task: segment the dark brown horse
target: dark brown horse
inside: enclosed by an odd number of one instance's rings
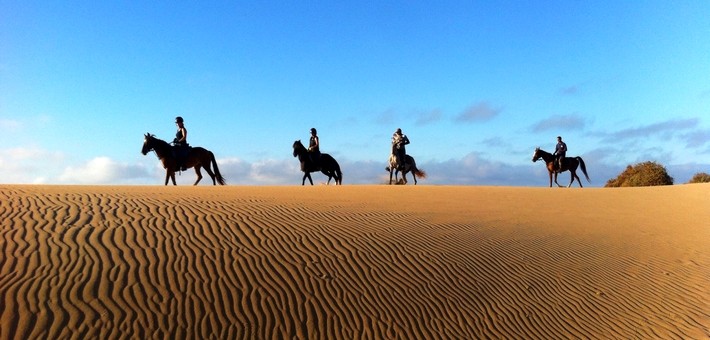
[[[198,184],[202,178],[200,169],[204,168],[213,180],[213,185],[219,184],[224,185],[227,183],[220,173],[213,153],[201,147],[192,147],[190,151],[183,163],[186,168],[194,167],[197,177],[194,185]],[[141,153],[145,156],[149,151],[154,151],[166,170],[165,185],[168,184],[169,179],[172,179],[172,184],[176,186],[175,173],[178,169],[178,166],[172,146],[170,144],[147,133],[144,142]],[[214,174],[211,170],[212,165],[214,168]]]
[[[327,185],[329,185],[331,179],[335,179],[335,185],[342,185],[343,176],[339,164],[333,157],[326,153],[321,153],[320,156],[319,164],[314,164],[307,150],[300,140],[296,140],[293,144],[293,156],[299,159],[301,170],[304,174],[302,180],[302,185],[305,185],[305,181],[307,178],[312,186],[314,184],[310,174],[312,172],[321,172],[328,177]]]
[[[558,172],[559,173],[566,171],[570,171],[571,175],[571,179],[568,188],[570,188],[576,178],[581,188],[582,186],[581,181],[576,173],[576,169],[580,167],[588,182],[591,182],[587,173],[585,164],[582,158],[578,156],[576,157],[565,157],[562,163],[562,169],[557,169],[555,165],[555,156],[548,152],[541,150],[538,146],[535,150],[532,160],[534,163],[541,158],[545,161],[547,170],[548,170],[550,179],[550,187],[552,187],[553,175],[554,172],[554,181],[559,187],[563,187],[557,181]]]
[[[395,177],[395,183],[399,185],[399,181],[396,175],[402,170],[403,184],[407,185],[406,173],[411,172],[414,180],[414,184],[417,185],[417,177],[422,178],[426,178],[426,173],[422,170],[417,168],[414,158],[409,155],[405,155],[405,160],[403,169],[397,168],[397,155],[394,151],[389,158],[389,165],[384,169],[390,173],[390,178],[389,184],[392,185],[392,178],[393,172]]]

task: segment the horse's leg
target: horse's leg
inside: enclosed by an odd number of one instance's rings
[[[313,182],[309,172],[304,172],[304,175],[302,181],[302,185],[305,185],[305,181],[307,177],[311,185],[313,185]]]
[[[407,182],[406,176],[407,172],[405,171],[402,172],[403,180],[404,185],[406,185],[408,181]]]
[[[393,170],[391,166],[388,170],[389,172],[389,183],[391,186],[392,182]]]
[[[580,188],[583,188],[583,186],[579,177],[576,173],[576,170],[579,163],[577,162],[573,169],[571,169],[572,172],[574,176],[577,180],[580,186]]]
[[[549,187],[552,187],[553,177],[552,179],[553,174],[552,176],[552,171],[549,171],[548,169],[549,179],[549,183],[550,181]]]
[[[176,184],[175,175],[175,171],[168,171],[166,174],[166,187],[168,184],[168,179],[171,179],[174,186],[178,185]]]
[[[413,172],[412,170],[412,176],[414,180],[415,185],[417,185],[417,177],[416,172],[418,172],[417,168],[416,170],[415,168]]]
[[[330,182],[333,177],[335,176],[332,171],[321,170],[322,173],[328,177],[328,179],[326,185],[329,185]]]
[[[570,182],[568,186],[568,189],[573,184],[575,179],[576,179],[580,186],[581,189],[583,187],[578,175],[576,175],[576,171],[572,170],[570,170],[571,174],[571,178]]]
[[[196,166],[195,167],[195,172],[197,176],[197,179],[193,185],[197,185],[203,177],[200,170],[200,166],[198,165]],[[213,177],[213,181],[214,183],[214,179]],[[216,183],[215,184],[216,186]]]
[[[554,181],[556,185],[557,183],[558,187],[563,187],[563,186],[559,184],[557,180],[558,178],[559,172],[555,172],[554,175]]]
[[[166,170],[165,182],[165,186],[167,186],[170,178],[170,171],[168,170]]]
[[[213,185],[217,186],[216,185],[216,177],[214,172],[212,171],[211,166],[209,160],[208,160],[203,167],[204,169],[208,174],[211,178],[213,182]],[[195,168],[197,169],[197,165]]]

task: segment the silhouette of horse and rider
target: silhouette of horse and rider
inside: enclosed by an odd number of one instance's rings
[[[556,149],[554,155],[539,148],[539,147],[535,149],[533,156],[532,161],[535,162],[542,158],[546,165],[550,180],[550,187],[552,187],[553,175],[554,173],[554,183],[558,185],[558,187],[564,187],[557,182],[558,174],[566,171],[570,171],[571,177],[568,189],[573,184],[575,179],[576,179],[580,187],[583,187],[580,179],[575,170],[580,167],[587,181],[590,182],[590,180],[586,170],[586,165],[581,157],[566,157],[567,146],[558,135]]]
[[[220,173],[214,154],[210,151],[201,147],[190,147],[187,141],[187,130],[184,125],[184,121],[182,117],[176,117],[177,133],[172,145],[163,140],[157,138],[150,133],[146,133],[141,153],[146,156],[149,151],[154,151],[166,170],[165,185],[168,185],[169,180],[172,180],[173,185],[176,185],[175,172],[180,171],[184,171],[188,168],[194,167],[197,178],[194,185],[198,184],[202,178],[201,168],[204,168],[212,179],[214,185],[218,184],[225,185],[226,181]],[[214,172],[211,170],[214,166]]]
[[[302,185],[305,185],[305,181],[307,178],[312,186],[314,184],[310,173],[319,171],[328,177],[327,185],[333,178],[336,185],[342,185],[342,173],[339,164],[333,157],[326,153],[319,153],[317,160],[311,154],[301,142],[300,140],[296,140],[293,144],[293,156],[299,159],[301,170],[304,174],[302,180]]]
[[[402,133],[402,131],[399,127],[392,136],[391,153],[388,162],[388,166],[384,169],[389,172],[389,184],[392,184],[392,177],[394,173],[395,184],[399,184],[399,179],[396,177],[401,170],[402,176],[403,184],[407,184],[406,173],[411,172],[416,186],[417,182],[417,177],[421,178],[425,178],[426,174],[424,171],[417,168],[415,160],[412,156],[407,155],[405,146],[410,144],[408,137]]]
[[[226,181],[220,173],[214,154],[210,151],[201,147],[190,147],[189,152],[181,162],[184,168],[189,168],[194,167],[197,178],[194,185],[198,184],[202,178],[201,169],[203,167],[212,179],[214,185],[218,184],[225,185]],[[154,151],[166,170],[165,184],[166,186],[171,179],[174,186],[176,185],[175,172],[181,170],[175,155],[175,147],[149,133],[146,133],[142,150],[142,154],[146,156],[148,152]],[[213,166],[214,172],[212,170]]]

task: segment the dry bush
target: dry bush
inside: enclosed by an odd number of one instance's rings
[[[646,162],[639,163],[633,166],[629,165],[617,178],[611,179],[606,183],[605,187],[631,187],[648,186],[671,185],[673,184],[673,178],[669,176],[664,166],[661,165],[655,162],[648,161]]]
[[[710,183],[710,174],[702,172],[701,173],[697,173],[692,177],[688,183],[688,184],[699,183]]]

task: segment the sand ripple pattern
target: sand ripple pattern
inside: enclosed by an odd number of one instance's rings
[[[454,199],[438,203],[458,212],[454,219],[423,204],[401,209],[392,208],[397,199],[390,187],[359,188],[167,188],[0,186],[0,339],[172,338],[213,339],[334,339],[623,338],[709,338],[709,250],[691,246],[674,257],[654,256],[661,242],[651,236],[617,234],[614,239],[538,226],[513,209],[499,221],[474,209],[473,203]],[[418,188],[432,191],[413,198],[424,202],[437,194],[437,188]],[[346,190],[372,190],[368,193],[348,199]],[[708,236],[707,226],[696,230],[693,238]],[[477,196],[474,188],[466,195]]]

